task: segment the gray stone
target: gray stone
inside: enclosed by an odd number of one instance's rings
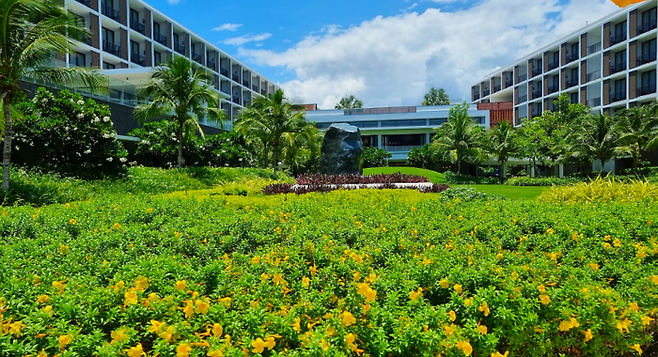
[[[322,174],[357,174],[361,175],[363,172],[363,158],[364,148],[360,131],[357,127],[344,123],[334,123],[326,131],[321,149],[321,155],[319,169]]]

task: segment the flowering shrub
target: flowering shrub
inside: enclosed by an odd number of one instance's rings
[[[3,357],[26,356],[178,356],[408,356],[631,356],[655,349],[658,276],[658,230],[653,221],[657,215],[658,203],[616,203],[589,205],[547,205],[540,202],[442,200],[410,190],[356,190],[294,196],[219,196],[207,200],[116,196],[66,205],[7,208],[0,215],[0,328],[0,347]]]
[[[243,138],[234,132],[226,132],[221,134],[209,135],[204,138],[191,134],[184,138],[183,154],[185,165],[190,166],[235,167],[248,167],[253,166],[255,158],[253,153],[249,150]],[[129,135],[135,136],[141,139],[137,146],[136,156],[138,163],[148,166],[170,168],[176,166],[178,151],[178,140],[176,136],[177,124],[171,121],[147,122],[143,127],[133,130]]]
[[[415,183],[430,182],[427,178],[423,176],[404,174],[399,172],[392,174],[359,175],[338,175],[312,174],[302,175],[297,178],[297,183],[301,185],[348,184],[362,184],[385,183]]]
[[[12,156],[12,163],[19,166],[36,167],[61,174],[86,178],[100,178],[106,176],[117,176],[125,173],[125,165],[127,153],[123,146],[115,137],[108,106],[97,104],[93,99],[84,99],[78,94],[74,94],[64,90],[56,96],[40,87],[33,99],[20,104],[16,107],[23,115],[14,121],[14,145]]]
[[[658,200],[658,185],[645,181],[634,180],[622,181],[612,178],[603,178],[599,177],[587,183],[583,182],[566,186],[552,187],[542,193],[537,199],[546,202],[563,202],[568,203],[585,202],[630,201],[653,201]]]

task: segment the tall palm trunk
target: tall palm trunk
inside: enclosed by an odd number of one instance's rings
[[[2,188],[3,192],[7,192],[9,190],[9,186],[11,155],[12,134],[13,134],[12,126],[11,109],[11,103],[10,96],[6,92],[2,94],[5,124],[4,127],[4,136],[3,165],[2,184]]]
[[[179,169],[182,168],[183,154],[183,123],[179,123],[178,134],[177,132],[178,140],[178,151],[177,166]]]

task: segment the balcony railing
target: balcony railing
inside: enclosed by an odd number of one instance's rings
[[[627,35],[626,31],[622,31],[622,32],[616,34],[612,34],[611,32],[610,39],[610,46],[612,46],[626,40]]]
[[[518,97],[518,103],[523,103],[527,101],[527,95],[523,95]]]
[[[207,60],[207,67],[212,68],[210,69],[215,69],[216,67],[216,62],[213,60],[209,60],[211,59]]]
[[[232,77],[233,81],[238,82],[240,81],[239,75],[237,74],[233,74]]]
[[[555,60],[557,61],[549,62],[548,64],[548,68],[549,72],[551,70],[559,67],[559,61]]]
[[[240,104],[240,100],[239,96],[232,96],[232,101],[237,104]]]
[[[597,107],[601,105],[601,98],[599,97],[595,98],[589,99],[586,101],[586,105],[590,107]]]
[[[85,36],[84,43],[85,43],[90,46],[93,46],[93,41],[91,37],[87,36]]]
[[[540,90],[533,90],[532,93],[532,98],[533,100],[541,97],[542,95],[542,91]]]
[[[246,79],[243,79],[242,84],[247,87],[249,87],[250,86],[250,82]]]
[[[657,19],[652,19],[647,22],[637,24],[637,34],[639,35],[649,31],[656,28],[657,26]]]
[[[131,53],[131,60],[132,62],[141,66],[145,66],[146,64],[145,56],[137,53]]]
[[[178,53],[185,55],[185,45],[177,43],[174,43],[174,50]]]
[[[598,70],[597,70],[587,73],[587,80],[588,82],[591,81],[598,79],[601,77],[601,72],[599,68]]]
[[[597,42],[597,43],[591,45],[587,47],[587,55],[590,55],[595,53],[601,50],[601,42]]]
[[[145,24],[140,22],[136,19],[131,19],[130,24],[131,29],[132,29],[140,33],[145,34],[146,30],[146,28]]]
[[[221,88],[220,90],[225,93],[228,94],[229,94],[229,92],[227,88]]]
[[[513,86],[513,82],[512,78],[507,78],[509,79],[506,79],[505,83],[505,87],[508,88],[512,86]]]
[[[89,0],[75,0],[78,2],[88,7],[91,7],[91,1]]]
[[[250,104],[250,100],[244,100],[243,102],[243,106],[248,106]]]
[[[526,80],[527,80],[527,73],[523,73],[525,74],[520,74],[518,77],[518,82],[522,82]]]
[[[121,46],[109,41],[103,41],[103,51],[110,53],[116,56],[121,57],[122,53],[121,52]]]
[[[265,96],[267,93],[266,89],[261,89],[261,95]]]
[[[550,85],[547,87],[548,93],[549,94],[551,94],[557,92],[559,90],[559,86],[557,85]]]
[[[197,62],[201,63],[202,61],[202,57],[201,55],[196,53],[192,53],[192,59]]]
[[[642,96],[650,94],[656,93],[656,83],[654,82],[655,83],[650,83],[642,85],[637,86],[636,91],[636,96]]]
[[[569,52],[566,56],[566,62],[568,63],[573,62],[573,61],[578,59],[579,57],[578,53],[576,52],[572,52],[570,55]]]
[[[258,92],[258,86],[255,84],[253,84],[252,87],[253,91]]]
[[[636,61],[636,65],[638,66],[646,64],[651,62],[656,61],[656,52],[655,50],[647,53],[643,53],[637,56]]]
[[[220,68],[220,74],[226,77],[230,76],[229,75],[228,70],[224,68]]]
[[[480,95],[479,92],[475,92],[473,98],[474,96],[474,100],[478,100],[480,99]]]
[[[541,74],[542,72],[542,68],[540,67],[536,67],[538,68],[533,68],[532,71],[532,77],[534,77]]]
[[[166,36],[159,33],[154,33],[153,36],[155,41],[165,46],[167,46],[167,38]]]
[[[575,86],[579,84],[579,81],[578,77],[574,77],[570,79],[567,79],[565,83],[565,87],[568,88]]]
[[[103,3],[101,6],[102,11],[102,14],[118,22],[121,20],[120,11],[115,9],[114,8]]]
[[[612,64],[610,64],[610,74],[613,74],[622,71],[626,69],[626,61],[622,61]]]
[[[488,89],[484,89],[483,94],[483,96],[487,96],[490,95],[490,89],[486,88]]]
[[[610,102],[614,102],[626,99],[626,92],[624,89],[623,91],[613,92],[610,93]]]
[[[493,92],[495,93],[500,91],[501,89],[501,85],[495,85],[493,88]]]
[[[410,146],[384,146],[384,150],[391,153],[396,152],[400,153],[401,152],[408,152],[415,148],[421,148],[422,146],[417,145],[414,145]]]

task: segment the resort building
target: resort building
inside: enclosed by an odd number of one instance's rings
[[[211,85],[220,96],[220,105],[231,119],[235,118],[239,111],[257,97],[271,94],[279,88],[274,83],[162,13],[140,0],[58,0],[83,25],[90,29],[91,36],[83,42],[77,43],[73,51],[69,54],[58,56],[57,66],[89,66],[103,69],[103,73],[111,78],[110,93],[107,97],[88,96],[133,108],[137,103],[136,90],[139,85],[149,78],[153,67],[161,64],[175,56],[183,56],[190,59],[213,77]],[[230,123],[225,123],[224,128],[230,130]]]
[[[347,109],[331,110],[310,110],[305,113],[308,121],[315,122],[319,129],[324,130],[334,123],[346,123],[360,128],[363,142],[365,147],[376,147],[385,150],[393,155],[389,162],[406,162],[409,151],[414,148],[419,148],[430,142],[435,134],[435,129],[447,121],[449,111],[454,105],[445,105],[443,106],[417,106]],[[491,126],[490,110],[470,107],[469,114],[474,120],[486,129]],[[511,118],[511,109],[509,114]]]
[[[614,114],[617,110],[657,100],[656,83],[657,0],[651,0],[624,8],[544,47],[512,63],[489,74],[479,83],[472,86],[471,97],[474,103],[513,102],[514,122],[518,126],[522,119],[541,115],[543,111],[554,109],[553,101],[562,93],[568,93],[572,103],[581,103],[591,107],[593,112]]]

